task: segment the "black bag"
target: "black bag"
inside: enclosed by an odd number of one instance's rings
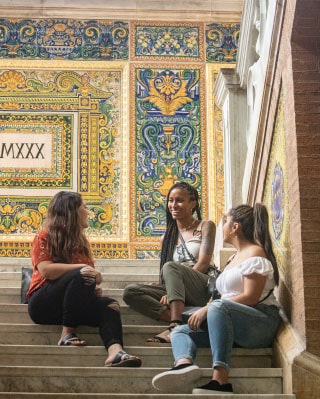
[[[211,265],[208,271],[208,281],[207,286],[208,284],[209,301],[216,300],[214,299],[218,299],[221,297],[216,287],[216,280],[221,273],[221,272],[214,264],[212,267]]]
[[[182,323],[187,325],[189,317],[196,311],[202,308],[199,306],[195,306],[197,307],[194,307],[187,309],[183,312],[182,313],[181,315],[182,319]]]
[[[33,269],[31,268],[22,267],[21,286],[21,303],[23,304],[27,304],[28,302],[26,295],[26,294],[29,289]]]
[[[208,284],[207,282],[209,297],[209,301],[220,298],[220,295],[216,288],[216,280],[219,275],[221,272],[214,264],[213,266],[209,266],[208,273],[207,271],[208,277]],[[180,232],[179,233],[179,237],[182,244],[191,259],[195,264],[197,261],[194,256],[190,253],[182,236]]]
[[[187,309],[188,310],[183,311],[181,315],[182,319],[182,323],[187,325],[189,317],[193,314],[193,313],[202,308],[203,307],[198,306]],[[200,328],[204,330],[207,330],[207,319],[206,319],[201,323]]]

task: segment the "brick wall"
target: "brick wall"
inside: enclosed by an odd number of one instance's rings
[[[320,43],[320,0],[297,0],[284,2],[284,14],[278,52],[274,56],[276,60],[274,65],[271,61],[268,76],[272,93],[268,110],[268,115],[265,131],[265,143],[260,172],[261,177],[265,175],[268,167],[268,150],[272,137],[277,110],[279,94],[282,87],[284,98],[284,119],[286,135],[286,148],[290,226],[291,261],[289,265],[291,282],[284,281],[280,288],[280,298],[293,327],[310,353],[320,356],[320,176],[319,170],[320,156]],[[261,197],[264,181],[262,177],[259,182],[261,187],[257,189],[257,199]]]
[[[297,154],[299,182],[300,208],[301,237],[304,283],[305,317],[306,348],[308,352],[320,356],[320,55],[320,0],[297,0],[294,18],[291,41],[292,51],[292,66],[296,132]]]
[[[290,0],[278,2],[279,8],[283,7],[282,29],[277,50],[274,54],[274,62],[270,62],[268,76],[272,94],[269,105],[265,132],[266,144],[271,143],[280,90],[283,90],[284,106],[284,120],[286,136],[286,149],[290,230],[291,262],[287,265],[291,281],[282,281],[280,288],[280,299],[289,317],[294,334],[283,338],[279,343],[280,355],[278,362],[284,369],[284,393],[296,392],[297,399],[320,399],[320,388],[318,382],[320,375],[319,361],[320,351],[320,173],[320,57],[320,0]],[[265,176],[268,166],[268,154],[264,153],[261,165],[261,177]],[[263,191],[263,178],[261,178],[258,193]]]

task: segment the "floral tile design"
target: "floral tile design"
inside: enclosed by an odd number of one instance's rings
[[[206,39],[206,62],[230,62],[235,63],[236,61],[238,45],[240,33],[240,24],[217,24],[213,23],[206,26],[205,41]]]
[[[121,66],[100,70],[89,70],[85,63],[81,63],[85,69],[76,69],[72,63],[65,64],[65,69],[54,68],[53,61],[49,70],[47,63],[37,64],[37,68],[30,70],[16,67],[9,71],[0,72],[0,167],[0,232],[4,238],[0,248],[5,245],[5,240],[18,235],[27,239],[38,231],[44,220],[49,198],[54,194],[53,189],[71,189],[79,191],[83,195],[89,210],[89,221],[88,236],[95,242],[103,241],[106,235],[110,239],[117,237],[121,253],[125,258],[128,254],[128,243],[120,243],[124,224],[120,216],[120,205],[123,201],[123,193],[119,188],[122,182],[124,149],[121,127],[122,102],[121,87],[123,74]],[[111,249],[100,248],[98,254],[112,253]],[[36,192],[37,196],[31,201],[29,195]],[[23,196],[23,190],[27,190],[29,196]],[[42,162],[50,160],[44,167]],[[17,194],[11,195],[13,188]],[[22,142],[17,142],[17,135]],[[46,145],[50,149],[45,152]]]
[[[165,198],[169,188],[177,180],[187,180],[199,190],[201,197],[202,216],[218,219],[224,206],[223,146],[220,110],[215,106],[212,91],[219,68],[234,65],[236,58],[239,34],[239,24],[209,24],[188,22],[124,21],[57,19],[0,19],[0,127],[1,131],[0,148],[5,153],[19,155],[11,167],[3,157],[0,161],[0,256],[29,256],[32,237],[40,229],[50,197],[59,189],[77,190],[83,195],[90,213],[88,233],[96,258],[125,258],[154,259],[159,257],[159,241],[165,227]],[[6,138],[14,139],[16,133],[27,138],[14,147],[7,144]],[[52,156],[48,157],[40,138],[46,140]],[[32,135],[37,135],[38,142],[30,141]],[[26,164],[33,156],[33,166]],[[213,106],[206,109],[209,99]]]
[[[124,60],[128,59],[129,50],[128,45],[129,28],[126,22],[99,20],[94,20],[86,21],[67,19],[45,19],[33,20],[11,19],[0,19],[0,58],[45,59],[96,60]]]
[[[204,188],[206,184],[206,165],[202,156],[205,152],[205,134],[203,92],[204,88],[202,76],[204,72],[203,68],[190,65],[184,68],[173,66],[169,68],[164,67],[154,68],[150,66],[136,67],[131,70],[132,81],[135,86],[131,91],[136,97],[132,99],[131,130],[136,135],[131,145],[132,158],[135,162],[132,166],[132,179],[135,183],[132,188],[136,191],[132,198],[132,236],[138,239],[142,239],[151,235],[160,237],[164,233],[165,225],[165,197],[171,185],[178,180],[184,180],[195,186],[202,194],[202,206],[206,209],[205,201],[206,195]]]
[[[204,57],[203,54],[203,24],[172,23],[140,22],[133,22],[131,25],[131,38],[133,55],[132,60],[144,60],[157,59],[162,60],[166,59],[177,60],[202,61]]]

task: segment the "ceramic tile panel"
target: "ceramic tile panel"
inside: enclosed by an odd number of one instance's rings
[[[131,22],[131,39],[132,59],[142,61],[155,60],[188,61],[204,61],[204,43],[203,39],[204,33],[204,29],[203,24],[187,23],[169,23],[149,21],[145,22]]]
[[[283,91],[281,90],[279,98],[273,136],[272,146],[270,156],[265,187],[263,196],[263,200],[269,210],[270,214],[269,222],[272,235],[273,248],[275,253],[279,269],[284,277],[289,288],[292,284],[290,270],[287,269],[290,264],[290,250],[289,223],[290,217],[289,213],[288,196],[286,146],[283,99]]]
[[[52,113],[52,114],[29,112],[30,113],[8,112],[4,111],[0,116],[0,146],[1,150],[0,157],[0,167],[1,171],[0,180],[0,187],[13,188],[20,188],[22,183],[24,189],[34,189],[42,187],[52,188],[71,189],[73,177],[72,152],[72,136],[75,116],[61,113]],[[14,72],[10,71],[3,74],[1,78],[10,80]],[[15,160],[14,167],[12,163],[8,163],[8,159]]]
[[[12,61],[9,70],[0,71],[1,88],[0,93],[0,126],[1,132],[0,147],[0,207],[1,213],[0,232],[7,237],[23,236],[28,242],[31,233],[36,233],[43,223],[50,197],[60,189],[79,191],[82,195],[89,210],[89,225],[87,232],[95,248],[99,242],[104,240],[122,242],[126,234],[126,226],[120,215],[122,205],[125,201],[125,192],[119,188],[124,185],[127,141],[126,133],[122,128],[126,113],[123,104],[123,88],[124,72],[123,65],[88,64],[81,62],[43,62],[36,65],[32,62]],[[110,253],[114,254],[117,250],[99,246],[98,257]],[[127,244],[120,247],[121,258],[127,253]],[[30,202],[30,196],[37,196]]]
[[[240,32],[240,25],[237,23],[219,24],[214,23],[206,25],[205,37],[206,43],[206,62],[228,62],[235,63],[236,61]]]
[[[38,20],[26,19],[0,19],[0,58],[45,59],[96,60],[109,60],[128,59],[129,48],[128,44],[129,30],[128,23],[116,21],[96,20],[87,21],[68,19],[42,19]]]
[[[64,18],[23,19],[1,19],[0,23],[0,232],[2,236],[0,247],[0,256],[29,256],[32,239],[43,223],[50,198],[60,189],[78,191],[82,194],[90,212],[87,232],[96,258],[122,258],[157,259],[159,255],[159,241],[165,227],[165,196],[175,180],[187,180],[199,189],[203,216],[216,220],[223,206],[223,148],[220,110],[214,105],[213,90],[215,77],[222,66],[231,65],[236,55],[236,25],[173,21],[167,22],[143,21],[81,20]],[[215,56],[207,62],[213,69],[206,69],[206,59],[209,49]]]
[[[131,84],[135,86],[131,90],[131,113],[130,117],[131,125],[130,130],[133,137],[131,141],[131,180],[136,182],[132,187],[131,214],[131,234],[132,240],[148,240],[151,235],[159,237],[164,233],[166,220],[165,211],[165,199],[169,189],[175,181],[184,180],[195,186],[201,194],[202,213],[207,214],[207,188],[206,179],[207,171],[205,159],[206,149],[206,136],[204,100],[204,75],[205,71],[203,67],[189,64],[182,68],[177,65],[144,65],[133,64],[131,68]]]

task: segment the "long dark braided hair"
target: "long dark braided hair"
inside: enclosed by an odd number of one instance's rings
[[[168,207],[168,203],[171,192],[175,189],[180,189],[184,190],[189,194],[190,200],[196,200],[196,205],[193,210],[192,214],[196,213],[198,220],[202,220],[200,208],[199,195],[198,190],[186,182],[176,182],[170,189],[167,195],[166,208],[166,223],[167,227],[163,238],[162,245],[160,261],[160,281],[162,281],[161,276],[161,271],[164,264],[169,261],[172,261],[173,257],[174,250],[178,239],[178,233],[179,233],[176,220],[173,219]]]
[[[241,230],[244,238],[253,243],[255,243],[263,247],[269,260],[271,261],[274,272],[274,278],[277,286],[279,283],[279,272],[276,259],[272,247],[271,237],[270,236],[268,220],[269,220],[267,209],[263,204],[258,203],[253,206],[247,205],[240,205],[230,210],[228,214],[231,218],[231,222],[238,222],[241,226]]]

